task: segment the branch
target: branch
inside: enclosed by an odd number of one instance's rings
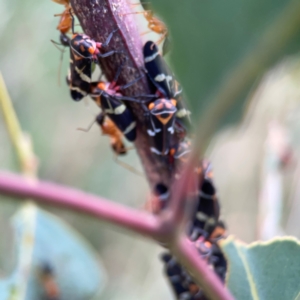
[[[213,299],[234,300],[234,299],[230,293],[223,284],[213,271],[210,269],[205,261],[199,257],[199,254],[196,249],[192,242],[185,237],[181,237],[176,244],[172,251],[176,257],[193,275],[193,277],[201,287],[202,287],[209,299]]]
[[[169,242],[169,236],[174,235],[172,231],[177,229],[166,226],[159,218],[144,212],[128,208],[96,196],[73,189],[41,181],[29,180],[21,176],[2,172],[0,172],[0,193],[9,196],[21,198],[32,198],[42,203],[54,205],[86,213],[108,222],[142,235],[148,237],[164,242]],[[178,258],[180,262],[188,267],[193,273],[193,277],[201,286],[206,294],[210,296],[212,300],[233,300],[229,292],[222,285],[218,277],[211,271],[206,263],[201,258],[197,252],[186,238],[182,238],[178,240],[174,240],[171,244],[171,250]]]
[[[158,239],[161,237],[162,230],[161,229],[160,222],[156,217],[144,212],[128,208],[119,204],[113,203],[107,200],[78,190],[65,187],[46,182],[29,180],[21,176],[2,172],[0,172],[0,193],[10,196],[21,198],[32,198],[42,203],[60,206],[70,209],[89,214],[105,221],[115,224],[120,227],[128,229],[136,233]]]
[[[107,37],[115,28],[121,29],[115,33],[109,45],[109,49],[114,49],[119,51],[123,51],[124,54],[117,54],[100,60],[101,70],[109,81],[113,79],[120,65],[124,60],[124,56],[128,58],[126,65],[122,71],[118,83],[121,84],[126,84],[141,76],[145,77],[124,91],[124,95],[129,96],[144,94],[150,94],[150,91],[145,72],[142,52],[143,44],[133,15],[128,14],[131,10],[126,0],[119,0],[118,2],[107,0],[89,1],[91,0],[71,0],[72,7],[81,24],[83,31],[88,35],[97,41],[104,42]],[[135,144],[138,154],[140,158],[150,185],[152,188],[158,183],[162,183],[169,188],[173,178],[174,173],[169,167],[166,161],[162,161],[159,157],[150,151],[149,139],[145,127],[144,111],[141,105],[137,103],[126,102],[132,110],[137,122],[137,137]]]

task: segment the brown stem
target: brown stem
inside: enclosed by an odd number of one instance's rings
[[[114,1],[108,0],[100,0],[96,1],[86,0],[71,0],[71,4],[84,32],[97,41],[103,42],[114,29],[120,28],[113,36],[107,50],[112,50],[123,51],[123,55],[119,53],[103,59],[99,59],[102,71],[108,80],[112,80],[125,57],[128,59],[119,77],[118,84],[126,84],[141,76],[145,77],[124,91],[124,95],[128,96],[150,94],[149,87],[144,69],[144,65],[142,51],[143,44],[138,30],[133,15],[127,13],[131,12],[130,7],[125,0]],[[152,188],[158,183],[163,183],[169,187],[172,181],[173,173],[168,166],[166,162],[150,152],[150,148],[148,136],[145,127],[145,123],[144,110],[140,104],[127,101],[127,104],[132,110],[137,120],[137,129],[138,133],[135,145],[146,173],[149,183]]]

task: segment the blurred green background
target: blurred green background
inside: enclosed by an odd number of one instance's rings
[[[298,54],[300,38],[300,25],[294,22],[292,28],[285,37],[263,48],[264,54],[256,73],[245,76],[244,85],[237,90],[235,104],[224,112],[224,118],[215,120],[219,127],[208,148],[207,157],[212,161],[224,219],[228,225],[230,233],[247,242],[260,238],[265,239],[277,234],[289,234],[300,235],[298,214],[300,210],[299,199],[299,179],[300,86],[300,62]],[[88,127],[98,110],[91,101],[72,102],[64,79],[68,68],[68,51],[65,52],[61,73],[61,86],[57,85],[60,53],[49,40],[58,40],[57,24],[59,20],[52,15],[63,12],[63,7],[49,0],[37,1],[0,0],[0,38],[1,44],[0,67],[22,127],[32,138],[35,152],[40,160],[39,178],[75,187],[136,208],[142,208],[149,192],[146,180],[131,173],[114,162],[108,139],[101,135],[96,125],[87,134],[75,129],[79,127]],[[276,23],[280,18],[298,10],[299,1],[237,1],[195,0],[157,1],[153,4],[169,25],[173,42],[173,52],[167,56],[185,90],[195,121],[204,114],[218,92],[232,75],[232,71],[242,64],[246,56],[256,61],[256,55],[262,55],[260,51],[252,52],[268,30],[281,36]],[[108,283],[100,299],[172,299],[172,294],[162,274],[162,267],[157,257],[161,249],[149,241],[141,239],[82,215],[47,207],[52,212],[68,222],[86,238],[101,256],[108,275]],[[0,121],[0,169],[18,171],[17,161],[1,116]],[[0,208],[1,235],[5,241],[11,240],[8,220],[20,203],[1,197]],[[5,263],[10,247],[8,242],[1,243],[1,260],[4,274],[8,273],[13,264]],[[124,160],[141,171],[139,160],[133,149]],[[147,31],[141,15],[136,21],[142,23]],[[284,24],[295,19],[286,17]],[[143,36],[145,40],[151,37]]]

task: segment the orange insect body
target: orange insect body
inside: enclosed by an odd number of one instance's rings
[[[67,6],[69,5],[69,0],[51,0],[54,2],[62,5]]]
[[[111,119],[106,116],[101,122],[98,122],[101,128],[103,136],[104,135],[108,135],[110,138],[110,142],[111,146],[116,154],[120,155],[128,153],[127,152],[127,151],[124,144],[122,139],[123,135],[121,132],[113,122]]]
[[[72,18],[70,14],[70,11],[71,7],[69,6],[67,6],[63,13],[55,16],[61,16],[60,21],[57,27],[57,28],[60,32],[64,34],[68,33],[72,26]]]
[[[72,17],[70,13],[71,7],[69,0],[51,0],[57,3],[65,6],[65,8],[64,12],[60,14],[56,14],[55,16],[61,16],[60,21],[57,27],[57,28],[60,32],[64,34],[68,33],[72,26]]]
[[[148,28],[152,31],[158,34],[160,34],[162,35],[158,41],[157,40],[156,44],[160,44],[163,40],[163,39],[167,37],[168,33],[168,31],[167,27],[164,22],[163,22],[158,18],[154,16],[154,12],[152,10],[146,9],[145,8],[147,7],[144,7],[145,10],[143,12],[139,12],[127,13],[130,14],[143,14],[145,18],[148,22]],[[145,32],[141,34],[143,35],[151,32],[149,31]],[[142,2],[141,5],[143,6]],[[136,3],[139,4],[141,3]],[[135,5],[137,4],[132,4]]]
[[[161,20],[154,16],[154,15],[153,11],[149,10],[145,11],[143,13],[145,17],[148,22],[148,28],[153,31],[157,33],[157,34],[161,34],[162,36],[156,44],[160,44],[164,38],[165,38],[168,33],[168,30],[166,26]]]

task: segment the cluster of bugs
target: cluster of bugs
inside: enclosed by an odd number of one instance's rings
[[[124,145],[123,136],[130,142],[134,142],[136,138],[136,121],[125,101],[140,102],[145,111],[145,120],[150,143],[150,151],[164,160],[172,167],[179,160],[189,151],[188,143],[186,139],[186,129],[189,123],[189,111],[185,108],[182,93],[182,89],[160,53],[157,44],[151,41],[146,42],[143,49],[145,68],[151,91],[151,95],[146,95],[147,100],[138,99],[134,96],[130,97],[123,96],[122,91],[137,82],[139,78],[124,86],[117,85],[118,79],[124,65],[120,65],[115,78],[112,82],[98,81],[92,82],[92,69],[93,63],[97,63],[99,58],[103,58],[118,54],[122,55],[122,51],[110,50],[109,44],[113,36],[118,30],[117,28],[109,34],[104,43],[100,43],[83,34],[75,33],[73,12],[68,0],[53,0],[66,8],[60,15],[60,21],[57,28],[60,32],[60,43],[65,47],[69,47],[70,53],[70,69],[66,80],[70,90],[71,99],[78,101],[89,95],[102,110],[96,121],[99,125],[103,134],[110,136],[112,149],[116,155],[124,155],[127,151]],[[162,32],[162,27],[166,28],[153,14],[151,10],[145,10],[145,15],[149,23],[150,29],[163,34],[158,43],[168,34],[165,28]],[[67,35],[72,29],[72,37]]]
[[[224,283],[227,268],[227,264],[225,258],[218,245],[219,241],[227,236],[225,223],[220,218],[220,206],[213,180],[213,174],[211,164],[204,159],[194,171],[199,175],[199,182],[197,198],[197,205],[187,230],[187,235],[199,253],[199,254],[215,272]],[[186,271],[169,252],[165,252],[161,257],[165,267],[164,268],[165,274],[169,280],[171,286],[177,299],[196,300],[201,300],[206,299],[201,288],[195,283],[190,275]],[[161,183],[155,187],[152,200],[152,212],[158,214],[167,207],[170,194],[169,190]]]
[[[70,64],[69,73],[66,80],[70,91],[71,98],[75,101],[79,101],[89,95],[101,110],[94,122],[98,124],[103,134],[110,137],[111,147],[116,157],[127,153],[128,149],[125,145],[124,139],[130,142],[135,142],[137,135],[137,123],[134,115],[127,103],[131,101],[140,104],[144,111],[146,132],[149,140],[149,149],[152,154],[167,163],[171,168],[186,161],[191,148],[191,144],[188,137],[188,130],[190,123],[190,112],[185,108],[182,88],[160,53],[158,46],[168,35],[167,28],[153,13],[145,3],[141,3],[145,9],[143,13],[149,24],[149,29],[161,34],[161,38],[157,42],[147,41],[143,47],[144,67],[150,91],[150,95],[136,96],[125,96],[123,91],[140,80],[142,76],[124,85],[119,85],[118,81],[120,74],[126,63],[126,56],[123,64],[119,66],[114,79],[109,82],[101,80],[92,81],[93,64],[98,62],[98,58],[104,58],[114,55],[124,55],[122,51],[110,49],[109,45],[112,38],[120,29],[113,30],[107,37],[104,43],[97,42],[85,34],[75,33],[74,28],[74,19],[72,9],[68,0],[53,0],[65,7],[63,13],[59,15],[61,19],[57,28],[60,32],[60,44],[70,49]],[[226,262],[216,243],[221,238],[226,235],[225,225],[219,220],[220,208],[213,181],[210,162],[202,161],[194,171],[199,174],[198,205],[188,228],[187,234],[201,255],[216,272],[223,281],[226,269]],[[165,272],[173,288],[177,299],[202,299],[202,291],[171,254],[165,253],[162,258],[165,265]],[[170,194],[167,187],[163,183],[158,183],[153,191],[152,212],[158,214],[167,207]],[[67,35],[72,31],[72,36]]]

